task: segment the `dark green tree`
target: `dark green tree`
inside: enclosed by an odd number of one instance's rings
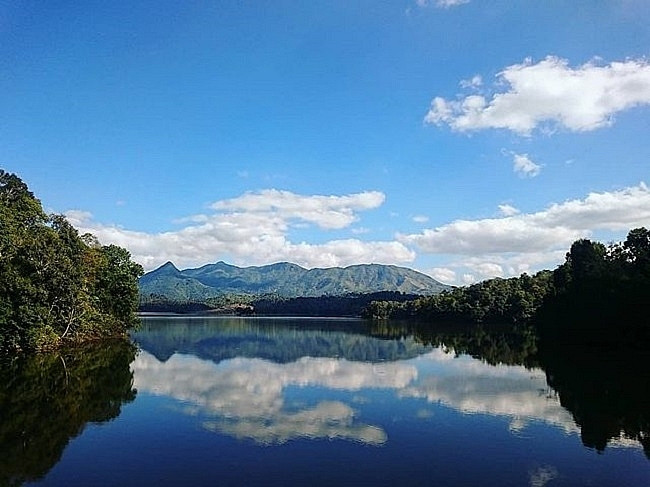
[[[116,246],[101,247],[92,236],[80,237],[77,230],[61,215],[46,215],[42,209],[41,204],[17,176],[0,169],[0,350],[36,349],[52,347],[67,341],[77,341],[125,332],[134,320],[138,294],[137,279],[143,272],[141,266],[131,261],[127,251]]]

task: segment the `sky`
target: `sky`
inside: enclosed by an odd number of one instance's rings
[[[102,243],[123,245],[149,271],[170,260],[181,269],[221,261],[244,266],[290,261],[308,268],[380,263],[411,267],[448,284],[463,285],[494,277],[509,277],[558,266],[574,240],[585,237],[606,243],[623,240],[630,229],[650,224],[650,9],[648,0],[566,0],[227,1],[86,2],[0,0],[0,167],[21,176],[49,212],[65,214],[80,231],[94,233]]]

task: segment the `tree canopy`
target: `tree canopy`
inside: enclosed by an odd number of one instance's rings
[[[40,202],[18,176],[0,169],[0,350],[28,350],[50,348],[65,342],[79,341],[124,333],[134,322],[138,299],[137,279],[143,272],[142,267],[131,260],[129,252],[115,245],[103,246],[91,235],[82,235],[61,215],[49,215],[44,212]]]
[[[565,262],[553,271],[545,270],[531,276],[526,274],[508,279],[495,278],[435,295],[401,303],[390,301],[379,301],[371,303],[364,312],[367,317],[383,319],[388,318],[412,319],[441,323],[481,323],[488,324],[525,323],[534,324],[538,333],[544,337],[575,343],[607,343],[650,344],[650,325],[646,314],[647,300],[650,295],[650,231],[643,227],[630,230],[624,242],[606,245],[586,239],[575,240],[566,256]]]

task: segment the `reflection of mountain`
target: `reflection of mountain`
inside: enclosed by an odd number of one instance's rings
[[[103,343],[103,344],[72,351],[48,354],[19,359],[0,365],[0,452],[0,485],[19,485],[26,481],[40,478],[52,468],[59,459],[70,439],[80,434],[87,422],[105,422],[119,415],[122,403],[134,400],[136,392],[132,387],[133,375],[129,366],[135,356],[135,348],[127,342]]]
[[[349,360],[378,362],[409,358],[425,353],[430,347],[421,344],[411,337],[398,340],[389,340],[368,336],[368,331],[363,322],[355,320],[287,319],[277,319],[176,317],[172,318],[144,318],[141,329],[133,336],[142,348],[163,361],[177,353],[189,354],[216,362],[237,357],[261,358],[278,363],[288,363],[304,356],[319,357],[339,357]]]

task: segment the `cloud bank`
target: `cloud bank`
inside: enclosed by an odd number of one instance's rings
[[[222,259],[246,265],[285,261],[289,261],[308,267],[322,267],[343,266],[361,263],[376,263],[395,264],[412,262],[416,255],[402,243],[395,241],[363,241],[355,238],[332,240],[317,244],[291,241],[288,234],[293,227],[315,226],[323,230],[344,229],[359,220],[358,212],[376,209],[384,203],[385,195],[377,190],[341,196],[300,195],[286,191],[270,190],[246,193],[236,198],[217,201],[210,206],[212,213],[195,215],[178,221],[187,225],[181,230],[157,233],[140,232],[94,222],[89,212],[69,211],[65,215],[80,231],[94,233],[103,244],[113,243],[128,248],[134,259],[150,270],[170,260],[182,267],[204,264]]]
[[[611,192],[591,193],[583,199],[577,199],[551,205],[544,210],[532,213],[521,213],[511,205],[500,205],[501,217],[473,220],[459,220],[431,229],[426,229],[419,233],[398,235],[398,240],[427,254],[446,254],[460,256],[458,260],[451,265],[435,269],[431,272],[438,277],[454,277],[462,271],[466,273],[465,283],[481,279],[517,275],[542,265],[549,268],[560,263],[569,246],[577,239],[588,237],[596,230],[616,231],[627,230],[635,227],[650,226],[650,190],[643,182],[638,185]]]
[[[540,211],[525,214],[511,204],[501,204],[494,218],[456,220],[433,228],[426,228],[416,233],[397,233],[394,240],[374,241],[357,238],[335,239],[318,243],[290,240],[291,228],[309,226],[322,232],[349,228],[351,234],[363,233],[350,226],[358,221],[360,212],[377,208],[385,201],[385,194],[376,191],[340,196],[305,196],[283,191],[267,190],[215,202],[210,206],[212,213],[191,216],[181,221],[186,225],[179,230],[157,233],[140,232],[94,222],[90,213],[81,211],[66,212],[68,219],[81,231],[94,233],[103,244],[113,243],[124,247],[148,270],[170,261],[181,267],[197,266],[222,259],[241,265],[266,264],[281,261],[290,261],[308,268],[342,266],[364,263],[407,264],[414,262],[417,256],[436,255],[448,259],[422,271],[447,284],[466,284],[493,277],[507,277],[546,268],[551,269],[560,263],[572,242],[580,238],[587,238],[599,230],[617,232],[650,225],[650,190],[643,182],[638,185],[608,192],[593,192],[583,198],[552,204]],[[522,171],[534,172],[537,165],[524,154],[513,154],[513,159],[524,158]],[[426,225],[426,217],[417,216],[412,220]]]
[[[612,124],[614,115],[624,110],[637,106],[650,104],[650,66],[645,59],[633,59],[601,66],[594,61],[572,69],[567,60],[552,55],[537,63],[533,63],[531,59],[507,67],[497,75],[496,88],[505,87],[505,91],[496,91],[490,94],[470,94],[451,101],[437,95],[432,101],[424,122],[439,125],[445,124],[458,131],[468,131],[486,129],[506,129],[521,135],[529,135],[537,128],[551,129],[562,128],[576,132],[590,131]]]
[[[643,182],[638,185],[613,192],[591,193],[584,199],[569,200],[563,203],[550,205],[547,209],[534,213],[516,213],[498,218],[474,220],[458,220],[433,229],[425,229],[422,233],[398,236],[401,242],[417,246],[422,252],[433,253],[475,255],[490,253],[523,253],[543,251],[559,247],[567,248],[575,240],[584,236],[597,229],[614,230],[623,230],[637,226],[646,226],[650,224],[650,190]],[[505,211],[512,212],[509,206]]]

